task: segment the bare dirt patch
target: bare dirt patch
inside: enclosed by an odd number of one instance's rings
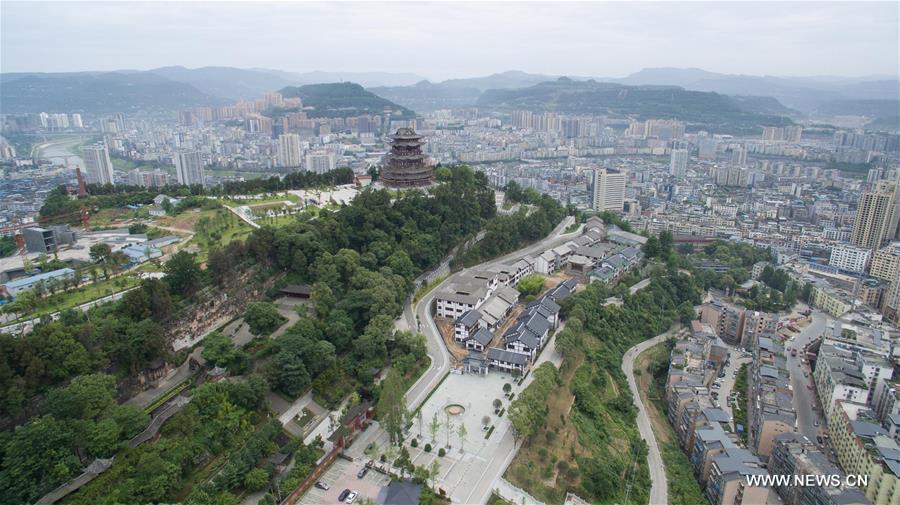
[[[194,230],[193,229],[200,217],[200,211],[196,209],[190,209],[176,216],[165,216],[156,219],[154,223],[166,227],[173,228],[189,232]]]
[[[434,320],[449,352],[454,366],[458,366],[462,364],[462,360],[468,355],[468,351],[463,344],[459,343],[454,340],[454,321],[444,318],[435,318]]]

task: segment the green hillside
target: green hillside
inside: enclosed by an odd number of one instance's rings
[[[611,83],[599,83],[595,81],[576,81],[566,78],[556,80],[521,89],[488,90],[484,92],[477,102],[478,107],[498,109],[525,109],[537,111],[550,111],[575,114],[597,114],[627,117],[641,120],[655,118],[673,118],[686,122],[691,129],[703,129],[714,132],[755,132],[763,125],[782,124],[793,124],[785,117],[748,111],[731,97],[712,92],[689,91],[679,87],[663,86],[627,86]]]
[[[285,97],[299,97],[303,101],[304,109],[310,117],[347,117],[365,114],[383,114],[386,109],[391,109],[393,118],[405,118],[414,116],[414,112],[368,91],[356,83],[344,82],[340,83],[316,84],[300,86],[288,86],[279,91]]]

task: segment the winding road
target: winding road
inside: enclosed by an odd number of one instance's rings
[[[629,388],[632,394],[634,405],[638,408],[637,423],[641,437],[648,444],[648,465],[652,483],[651,486],[649,503],[655,505],[667,505],[667,479],[661,455],[652,427],[650,419],[637,387],[634,371],[634,360],[644,351],[666,340],[672,336],[673,332],[669,331],[633,346],[623,356],[622,370],[627,379]]]
[[[450,357],[439,331],[431,314],[431,308],[435,295],[442,286],[468,270],[464,269],[449,276],[440,284],[434,288],[413,306],[413,297],[408,298],[404,310],[403,316],[398,320],[396,325],[401,328],[419,332],[425,335],[427,352],[431,360],[429,368],[410,389],[406,395],[407,405],[410,410],[415,410],[441,381],[450,370]],[[580,228],[564,235],[563,231],[574,222],[574,218],[568,216],[544,239],[531,245],[495,259],[478,265],[479,269],[491,266],[550,248],[572,239],[580,233]]]

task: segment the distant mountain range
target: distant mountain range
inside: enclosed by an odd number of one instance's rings
[[[692,68],[653,68],[640,71],[623,78],[593,78],[567,76],[574,81],[588,81],[633,86],[653,86],[679,87],[689,91],[713,92],[731,97],[733,105],[745,112],[798,118],[804,116],[863,115],[879,119],[871,124],[892,125],[895,130],[900,126],[889,119],[897,116],[900,109],[900,80],[887,76],[872,76],[857,78],[848,78],[824,76],[803,78],[720,74]],[[456,79],[435,83],[424,81],[411,86],[378,87],[370,89],[378,95],[421,111],[427,111],[451,107],[482,105],[493,102],[492,94],[482,100],[483,95],[497,89],[522,89],[542,83],[555,81],[559,76],[510,71],[479,78]]]
[[[675,118],[683,121],[694,127],[716,132],[740,133],[754,131],[765,125],[792,124],[791,120],[780,114],[767,114],[759,112],[760,102],[767,107],[776,108],[774,99],[759,100],[755,98],[741,101],[718,93],[693,91],[674,86],[627,86],[619,84],[592,81],[577,81],[563,77],[553,81],[540,83],[527,88],[485,91],[475,104],[480,108],[501,109],[522,109],[568,113],[598,114],[641,119],[660,118]]]
[[[227,100],[202,92],[191,84],[171,80],[149,72],[85,72],[81,73],[30,74],[1,74],[0,79],[0,113],[49,112],[92,112],[96,113],[163,110],[172,110],[197,106],[226,104]]]
[[[350,82],[359,84],[394,107],[423,111],[491,103],[497,100],[496,90],[524,89],[556,81],[561,76],[509,71],[482,77],[449,80],[433,83],[411,73],[361,72],[315,72],[297,73],[261,68],[206,67],[191,69],[180,67],[164,67],[146,71],[125,70],[112,72],[0,74],[0,112],[8,113],[45,111],[96,112],[187,108],[199,105],[217,105],[243,99],[251,99],[276,90],[312,84]],[[623,78],[596,78],[568,76],[571,81],[603,83],[631,86],[676,86],[688,91],[713,92],[731,97],[730,105],[746,113],[798,117],[804,116],[867,115],[878,124],[892,124],[889,118],[897,116],[900,109],[900,82],[896,77],[874,76],[857,78],[823,77],[802,78],[721,74],[693,68],[652,68],[642,70]],[[332,100],[326,108],[340,109],[340,104]],[[363,108],[377,107],[374,100]]]
[[[696,91],[713,91],[721,94],[766,96],[773,97],[786,106],[808,114],[827,113],[829,102],[852,100],[883,100],[882,105],[886,107],[900,99],[900,81],[895,77],[876,76],[859,78],[823,77],[807,77],[803,78],[722,74],[693,68],[654,68],[645,69],[621,79],[612,79],[608,81],[631,85],[673,85]],[[872,112],[871,108],[845,109],[851,114],[868,115],[864,112]],[[885,110],[885,114],[897,114],[896,108]]]
[[[404,85],[421,81],[423,77],[413,74],[377,72],[355,72],[343,73],[321,72],[294,73],[265,69],[242,69],[230,67],[205,67],[193,69],[175,66],[144,71],[128,70],[109,72],[43,73],[0,73],[0,113],[14,113],[56,111],[105,113],[138,110],[173,110],[206,105],[217,106],[243,99],[253,99],[289,86],[347,81],[351,79],[365,86]]]

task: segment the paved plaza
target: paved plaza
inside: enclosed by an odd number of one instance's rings
[[[437,479],[437,488],[445,491],[455,503],[471,503],[473,495],[491,487],[495,478],[502,474],[513,454],[514,444],[507,413],[500,417],[494,414],[493,401],[500,398],[505,410],[510,405],[503,393],[503,384],[511,383],[514,393],[519,394],[515,379],[510,374],[492,373],[485,376],[470,374],[450,374],[424,405],[422,409],[422,432],[417,449],[407,445],[414,465],[428,467],[435,459],[440,464],[440,471]],[[444,425],[448,419],[451,424],[449,435],[450,447],[444,457],[437,457],[438,448],[446,448],[448,437],[447,430]],[[429,427],[436,413],[440,425],[433,443]],[[495,426],[489,439],[485,439],[486,432],[482,420],[486,415],[489,419],[488,427]],[[414,419],[409,440],[419,435],[418,421]],[[467,433],[464,443],[460,440],[458,432],[460,424],[465,425]],[[429,454],[424,451],[424,443],[432,443],[433,449]],[[448,411],[458,412],[460,406],[464,410],[460,413],[448,415]]]

